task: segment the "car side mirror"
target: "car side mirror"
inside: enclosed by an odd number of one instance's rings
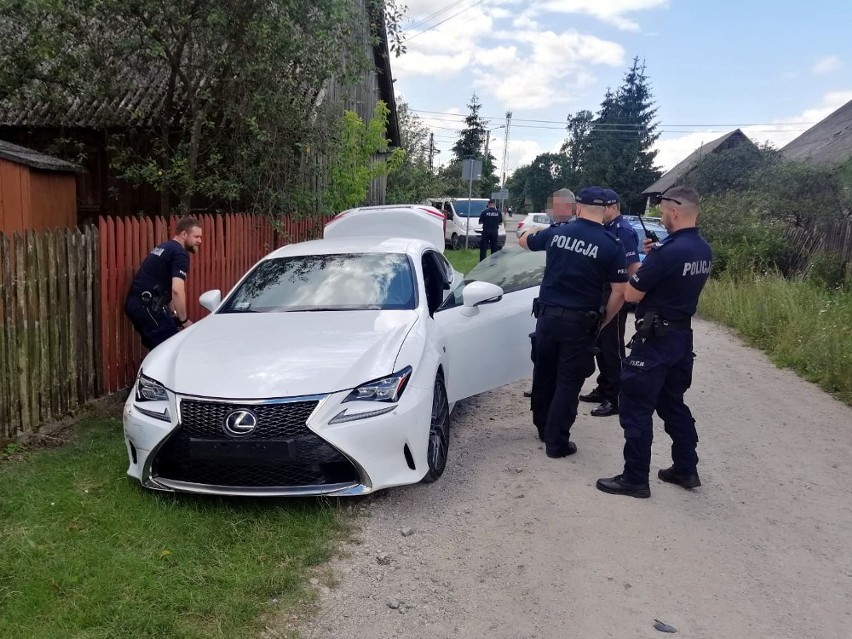
[[[452,211],[445,211],[445,215],[447,220],[452,220],[454,217],[454,215]]]
[[[483,304],[488,304],[497,302],[501,300],[503,295],[503,290],[500,286],[487,282],[475,281],[466,285],[462,292],[463,305],[471,309]]]
[[[205,292],[199,296],[199,304],[206,309],[211,312],[215,311],[221,303],[222,297],[220,290],[216,289]]]

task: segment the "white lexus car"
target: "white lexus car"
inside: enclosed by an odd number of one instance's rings
[[[544,270],[544,254],[508,249],[486,258],[461,282],[443,255],[443,215],[428,206],[365,207],[342,213],[326,227],[324,239],[288,245],[262,258],[223,299],[219,291],[207,291],[199,300],[212,313],[151,351],[143,362],[124,409],[124,431],[129,461],[128,474],[150,489],[228,495],[358,495],[393,486],[436,480],[444,471],[448,453],[451,410],[459,400],[531,375],[528,335],[535,325],[530,310]]]

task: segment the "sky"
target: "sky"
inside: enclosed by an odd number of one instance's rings
[[[852,99],[852,0],[773,1],[733,0],[408,0],[403,28],[407,53],[391,60],[396,93],[434,133],[438,165],[448,161],[473,92],[478,96],[491,131],[489,149],[502,173],[506,112],[511,111],[506,173],[532,161],[540,153],[558,151],[565,137],[565,117],[585,108],[597,112],[607,88],[617,89],[636,55],[644,62],[654,98],[661,137],[656,143],[658,168],[668,170],[702,144],[740,127],[754,142],[770,142],[779,148]]]

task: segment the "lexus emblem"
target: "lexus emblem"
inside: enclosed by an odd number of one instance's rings
[[[256,429],[258,424],[257,416],[251,411],[247,410],[236,410],[227,415],[224,421],[223,426],[225,433],[232,436],[243,436],[248,435]]]

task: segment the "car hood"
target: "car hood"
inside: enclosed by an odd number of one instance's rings
[[[143,372],[177,393],[208,397],[254,399],[320,394],[349,389],[393,372],[395,361],[404,340],[417,318],[416,311],[338,311],[244,314],[214,314],[184,330],[152,351],[141,365]]]

